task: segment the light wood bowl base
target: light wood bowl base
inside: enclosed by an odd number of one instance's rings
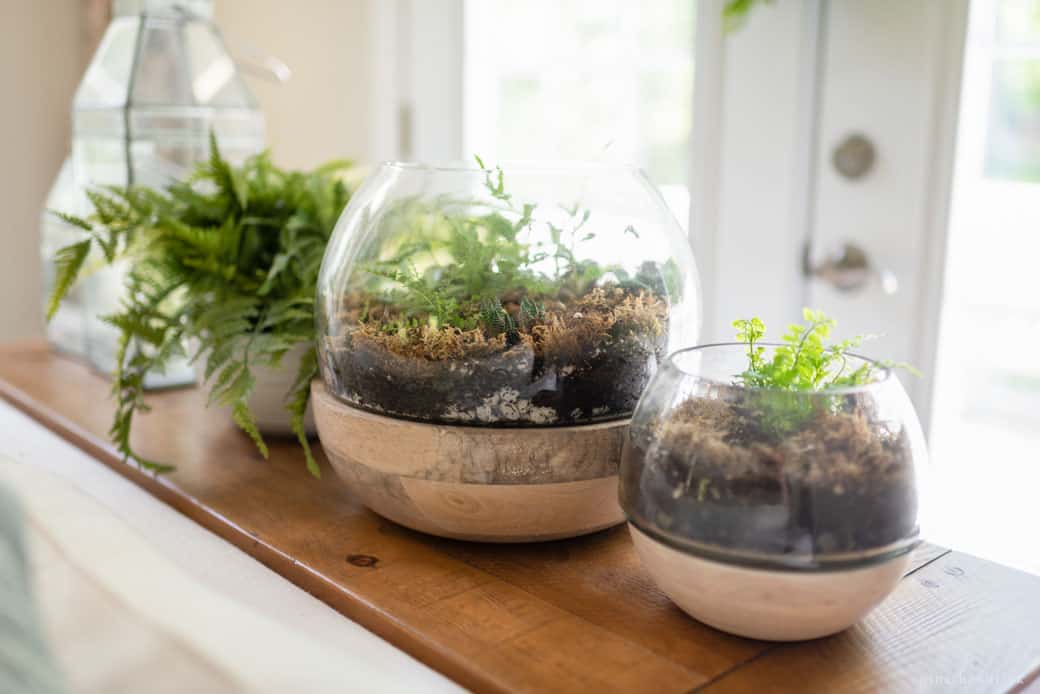
[[[456,539],[493,542],[528,542],[567,538],[598,531],[621,523],[624,518],[617,499],[617,469],[628,420],[578,426],[526,428],[456,426],[417,422],[378,415],[349,406],[330,395],[319,380],[312,385],[312,398],[319,436],[333,469],[368,508],[393,521],[426,533]]]
[[[682,610],[699,621],[726,632],[750,638],[775,641],[795,641],[819,638],[839,632],[856,623],[887,597],[903,577],[911,560],[909,553],[881,564],[854,569],[816,572],[777,571],[736,566],[703,559],[677,550],[657,541],[629,524],[630,532],[642,562],[657,584]]]

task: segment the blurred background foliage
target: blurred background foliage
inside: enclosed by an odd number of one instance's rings
[[[994,53],[988,132],[986,136],[985,175],[989,177],[1034,182],[1040,182],[1040,0],[999,0],[995,14]]]

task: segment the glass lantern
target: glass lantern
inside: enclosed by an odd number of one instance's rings
[[[224,156],[237,162],[264,148],[264,120],[256,102],[239,73],[212,18],[212,0],[114,0],[112,20],[76,92],[73,103],[72,151],[48,198],[48,208],[80,215],[91,212],[86,193],[90,188],[139,184],[158,188],[186,175],[195,163],[209,156],[209,132],[215,133]],[[122,291],[122,273],[119,268],[100,267],[100,259],[89,259],[83,283],[61,317],[50,324],[48,337],[57,347],[85,355],[100,370],[110,373],[114,366],[117,332],[97,317],[115,311]],[[65,225],[45,212],[42,231],[42,252],[46,278],[52,275],[53,252],[75,237]],[[190,369],[184,368],[166,379],[185,382],[192,380]]]
[[[326,253],[318,285],[319,346],[322,376],[329,392],[346,404],[381,415],[442,424],[525,427],[585,424],[630,417],[642,391],[669,350],[696,338],[699,316],[697,276],[689,243],[658,193],[638,169],[592,165],[438,166],[385,163],[351,199]]]

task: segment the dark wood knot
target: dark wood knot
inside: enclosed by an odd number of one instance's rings
[[[379,561],[378,557],[364,554],[352,554],[347,556],[347,562],[355,566],[363,568],[375,568]]]

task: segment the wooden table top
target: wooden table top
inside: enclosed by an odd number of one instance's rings
[[[532,545],[486,545],[443,540],[419,534],[384,520],[360,506],[320,456],[322,480],[310,477],[293,442],[271,442],[271,458],[265,462],[223,413],[205,409],[202,394],[190,388],[151,395],[152,412],[135,423],[135,444],[146,456],[178,466],[174,473],[155,478],[121,462],[106,438],[111,412],[108,382],[78,362],[53,354],[40,342],[0,346],[0,395],[39,422],[355,621],[468,688],[478,691],[729,692],[1022,691],[1040,687],[1040,578],[926,543],[915,552],[909,573],[889,599],[860,624],[834,637],[796,644],[773,644],[729,636],[688,618],[659,591],[641,566],[623,527],[576,539]]]

